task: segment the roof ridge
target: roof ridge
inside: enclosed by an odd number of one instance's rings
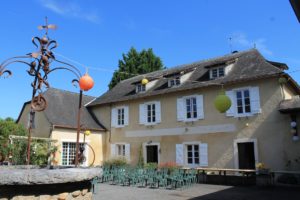
[[[43,93],[45,93],[49,90],[56,90],[61,92],[75,94],[75,95],[79,95],[79,93],[67,90],[63,89],[56,88],[52,87],[50,87]],[[96,98],[96,97],[88,95],[83,94],[83,96],[92,98]]]

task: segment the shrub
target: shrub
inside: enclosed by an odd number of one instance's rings
[[[126,166],[127,165],[127,161],[125,157],[120,156],[118,157],[114,157],[104,162],[103,165],[105,167],[109,167],[109,168],[113,166],[118,167]]]
[[[153,170],[157,169],[158,165],[157,163],[152,162],[144,164],[144,168],[147,169]]]

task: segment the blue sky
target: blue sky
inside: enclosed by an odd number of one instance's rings
[[[166,67],[170,67],[219,56],[230,53],[231,50],[246,50],[255,46],[267,59],[286,63],[290,68],[290,72],[300,70],[300,26],[288,0],[242,0],[226,0],[222,1],[194,0],[181,1],[177,0],[154,0],[150,1],[134,0],[121,1],[71,0],[13,0],[1,2],[0,23],[0,62],[12,56],[21,55],[36,51],[31,42],[33,36],[43,36],[43,31],[38,31],[37,26],[44,24],[44,17],[48,15],[49,23],[58,25],[58,30],[48,32],[51,39],[56,39],[60,46],[54,50],[58,58],[74,64],[83,72],[85,72],[85,66],[89,67],[89,72],[95,81],[95,87],[85,94],[99,96],[107,90],[113,71],[117,69],[118,61],[132,46],[139,50],[153,48],[155,54],[160,57]],[[27,75],[25,65],[15,64],[7,67],[13,72],[13,76],[6,79],[0,78],[0,118],[10,117],[17,118],[24,102],[30,100],[32,89],[30,85],[32,78]],[[66,71],[54,73],[49,77],[49,82],[52,87],[78,92],[78,89],[72,86],[71,81],[74,77]],[[293,72],[292,77],[300,83],[300,72]]]

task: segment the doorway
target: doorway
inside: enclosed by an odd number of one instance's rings
[[[239,169],[255,169],[255,162],[254,147],[254,143],[252,142],[246,142],[242,143],[238,143],[238,153],[239,165]]]
[[[146,148],[147,158],[146,162],[149,163],[158,163],[158,146],[156,145],[147,145]]]
[[[240,169],[255,169],[256,167],[256,163],[258,163],[257,143],[257,140],[255,139],[238,139],[234,141],[234,154],[235,168]]]
[[[144,143],[144,162],[147,163],[159,163],[160,157],[160,147],[159,143],[155,143],[147,144],[149,143]]]

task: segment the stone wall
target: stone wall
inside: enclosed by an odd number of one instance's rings
[[[78,168],[56,169],[40,169],[29,167],[8,167],[0,167],[0,200],[69,200],[73,199],[84,200],[92,200],[92,181],[95,177],[100,176],[102,172],[101,168]]]
[[[68,200],[75,199],[90,200],[92,199],[91,182],[89,181],[84,181],[82,182],[76,182],[59,184],[27,185],[12,185],[0,186],[0,200]]]

